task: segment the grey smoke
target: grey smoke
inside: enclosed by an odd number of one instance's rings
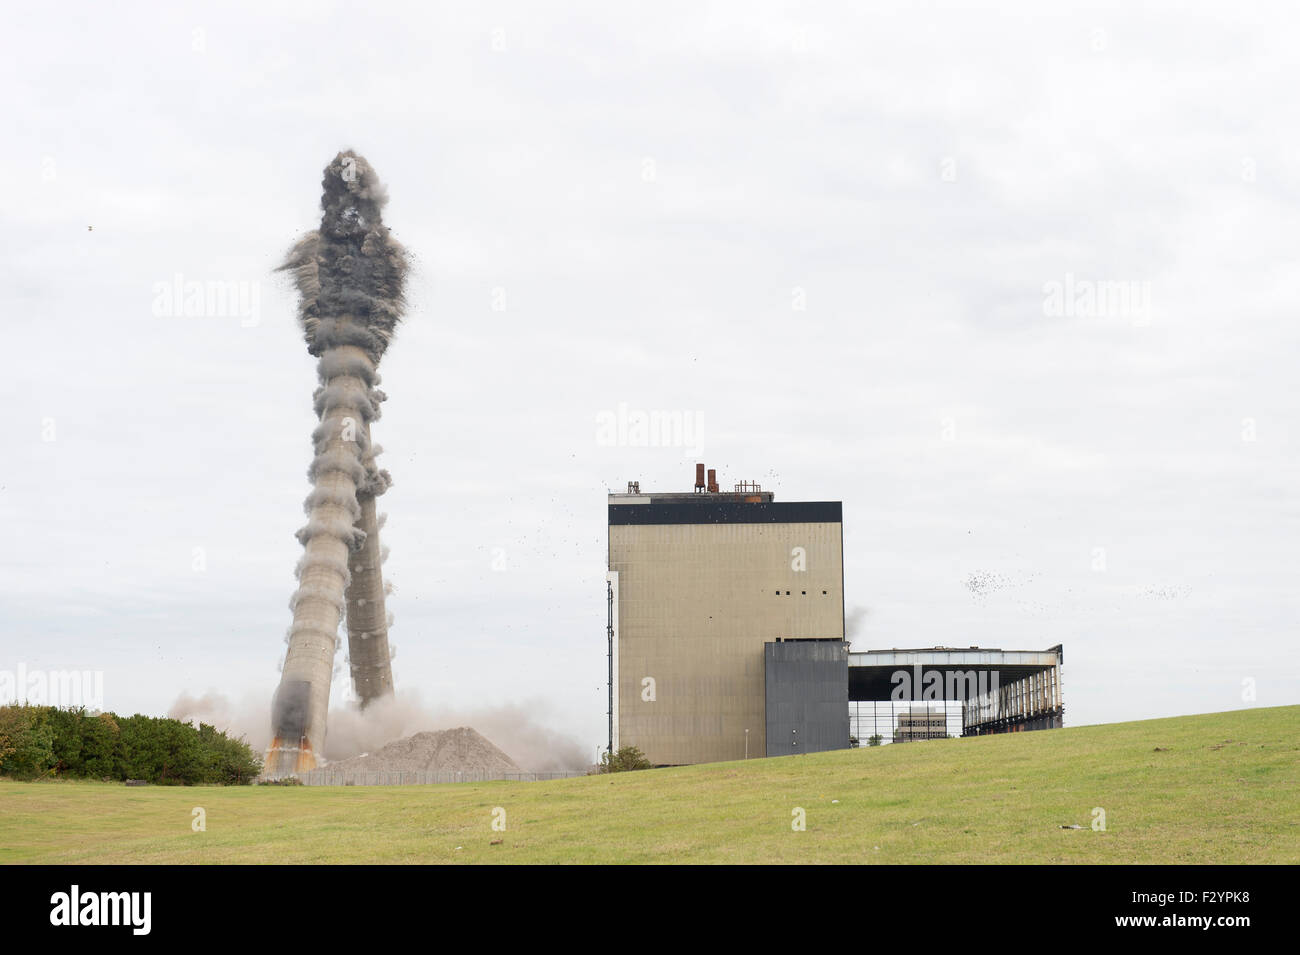
[[[235,701],[221,693],[210,692],[197,696],[182,692],[168,709],[167,717],[187,722],[205,722],[235,737],[244,739],[256,753],[263,753],[270,743],[269,728],[271,720],[271,707],[263,692],[248,692]]]
[[[382,222],[382,211],[387,202],[387,192],[366,160],[350,150],[339,153],[327,168],[323,177],[322,228],[304,236],[292,249],[282,269],[291,273],[300,295],[299,317],[310,354],[320,357],[331,347],[354,344],[367,352],[373,366],[379,362],[406,307],[404,289],[408,255]],[[352,372],[365,379],[376,381],[373,368]]]
[[[322,475],[330,471],[339,471],[344,473],[356,484],[364,483],[366,476],[365,468],[359,459],[357,453],[349,451],[329,451],[322,449],[315,456],[308,470],[308,478],[314,482]],[[324,444],[324,439],[319,443]]]
[[[854,605],[849,608],[845,615],[845,639],[852,643],[857,637],[862,636],[866,620],[870,612],[868,607],[861,605]]]
[[[592,760],[585,747],[571,737],[550,729],[538,722],[538,713],[546,713],[543,703],[528,703],[464,709],[424,705],[415,691],[400,691],[392,696],[373,702],[363,711],[354,705],[334,708],[331,712],[325,755],[327,760],[335,761],[377,750],[387,743],[420,732],[471,726],[505,752],[524,769],[531,772],[545,772],[586,769]]]
[[[318,416],[324,417],[331,411],[341,408],[358,410],[363,421],[368,423],[375,420],[380,416],[379,405],[387,396],[372,386],[364,396],[360,396],[338,384],[339,372],[332,372],[332,383],[320,385],[314,392],[313,399],[314,409]],[[360,365],[366,361],[361,355],[354,355]],[[326,372],[322,367],[317,374],[324,376]],[[335,366],[342,364],[334,361]]]
[[[313,517],[309,522],[297,531],[295,535],[299,542],[305,546],[311,538],[320,535],[327,535],[342,540],[352,542],[351,550],[356,551],[364,541],[363,532],[354,527],[353,523],[335,519]]]
[[[352,513],[354,518],[360,514],[360,506],[353,495],[340,494],[335,488],[315,488],[309,495],[304,504],[304,512],[310,515],[312,509],[318,505],[333,505],[342,507]]]
[[[290,597],[288,606],[291,613],[296,611],[300,602],[309,598],[316,598],[330,603],[335,606],[339,613],[343,613],[344,601],[334,590],[308,585],[300,585]],[[346,579],[348,572],[345,562],[327,562],[319,557],[311,566],[327,566]],[[293,623],[289,627],[290,632],[316,629],[309,624]],[[306,565],[300,561],[300,570]]]

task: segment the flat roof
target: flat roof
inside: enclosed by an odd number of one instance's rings
[[[609,504],[645,503],[653,501],[679,501],[696,503],[708,501],[726,500],[745,502],[763,501],[769,502],[774,500],[774,491],[723,491],[711,492],[698,491],[694,492],[662,492],[612,493],[608,494]]]
[[[938,672],[946,686],[949,673],[997,674],[999,685],[1010,684],[1063,663],[1063,647],[1059,645],[1043,650],[1008,650],[971,647],[962,649],[943,647],[915,649],[887,649],[850,652],[848,656],[849,700],[854,701],[890,701],[900,684],[894,676],[901,671],[908,672],[910,684],[916,667],[925,673]],[[919,694],[923,687],[913,687],[913,692]]]
[[[908,666],[919,665],[939,668],[945,666],[1002,665],[1052,666],[1063,661],[1063,647],[1059,645],[1043,650],[1007,650],[975,647],[963,648],[938,647],[915,649],[884,649],[849,652],[849,666]]]

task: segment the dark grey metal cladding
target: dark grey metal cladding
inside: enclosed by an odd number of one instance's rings
[[[776,523],[842,523],[842,502],[728,502],[712,500],[708,495],[700,495],[700,501],[654,501],[642,504],[611,504],[608,508],[610,525],[698,524],[742,523],[749,524]]]
[[[843,749],[849,748],[848,679],[848,643],[838,640],[789,640],[765,643],[764,648],[765,676],[766,756],[775,756]]]
[[[908,700],[963,699],[973,697],[973,692],[965,696],[925,696],[926,680],[937,674],[937,686],[943,688],[970,686],[974,689],[1009,684],[1043,671],[1043,665],[969,664],[941,667],[928,666],[922,667],[895,665],[885,666],[852,666],[848,668],[848,699],[855,701],[903,701]],[[899,673],[909,678],[909,683],[900,683]]]

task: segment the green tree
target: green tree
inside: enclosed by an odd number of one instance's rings
[[[164,718],[156,718],[137,714],[121,721],[122,738],[126,753],[126,778],[142,779],[161,785],[191,784],[203,782],[203,751],[194,728],[177,720]]]
[[[125,752],[121,739],[121,729],[115,716],[109,712],[84,719],[81,725],[82,737],[83,772],[87,777],[102,779],[124,779]]]
[[[36,778],[50,773],[56,762],[53,745],[54,735],[49,716],[50,708],[23,704],[0,707],[0,773],[24,779]]]
[[[6,759],[16,753],[20,734],[25,733],[26,727],[26,722],[19,712],[16,706],[7,705],[0,707],[0,773],[5,771]]]
[[[55,759],[54,772],[60,775],[79,776],[84,775],[83,740],[82,724],[86,717],[84,708],[70,707],[65,709],[50,708],[48,712],[49,721],[53,734],[52,746]]]

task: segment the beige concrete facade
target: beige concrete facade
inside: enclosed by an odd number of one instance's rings
[[[841,522],[760,522],[615,524],[610,520],[609,569],[617,575],[616,671],[615,717],[618,746],[637,746],[658,766],[745,758],[747,729],[749,757],[765,754],[764,643],[782,638],[844,638],[844,613]]]

